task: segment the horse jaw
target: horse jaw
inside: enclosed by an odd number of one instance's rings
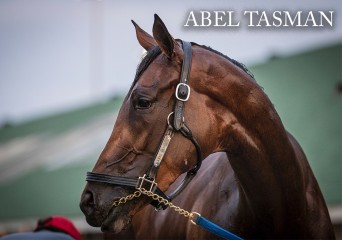
[[[111,232],[117,234],[123,231],[124,230],[131,224],[132,218],[131,216],[120,216],[112,222],[112,221],[106,219],[103,223],[101,227],[101,231],[104,232]]]
[[[132,220],[133,214],[129,213],[130,212],[127,213],[124,209],[115,207],[117,208],[115,208],[111,209],[108,215],[101,225],[101,231],[104,232],[111,232],[117,234],[124,230],[128,227]]]
[[[114,233],[118,233],[122,231],[128,223],[123,220],[125,219],[120,219],[116,221],[113,225],[113,231]]]

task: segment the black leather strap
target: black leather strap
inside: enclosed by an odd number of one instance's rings
[[[89,172],[87,172],[86,181],[98,182],[103,183],[114,185],[130,187],[137,188],[141,185],[141,178],[133,178],[127,177],[113,176],[105,174]],[[168,196],[156,186],[151,189],[151,190],[158,195],[168,200],[169,200]],[[159,209],[160,208],[166,209],[167,207],[168,206],[162,205],[158,202],[159,201],[153,200],[150,204]],[[142,183],[142,187],[143,187],[148,190],[149,190],[150,186],[146,185],[146,183]]]
[[[184,56],[183,59],[182,69],[180,81],[177,88],[176,95],[177,96],[176,103],[174,111],[174,121],[173,126],[176,131],[179,131],[181,128],[183,123],[184,103],[185,101],[179,100],[182,99],[187,99],[187,98],[190,93],[190,89],[187,85],[188,83],[191,66],[192,58],[192,53],[191,44],[190,42],[182,41],[183,51]]]
[[[100,182],[103,183],[112,184],[130,187],[135,187],[137,186],[138,178],[131,178],[127,177],[113,176],[105,174],[89,172],[87,172],[86,181]]]
[[[202,155],[200,146],[197,141],[193,136],[191,130],[183,123],[182,127],[180,130],[183,136],[190,140],[192,142],[196,149],[197,159],[197,164],[189,171],[187,173],[181,184],[179,185],[177,189],[172,192],[168,197],[171,200],[178,196],[187,186],[195,176],[200,168],[202,163]]]
[[[182,128],[180,130],[184,137],[188,138],[193,144],[195,146],[196,150],[197,160],[197,164],[188,172],[192,174],[191,175],[195,176],[200,168],[203,160],[201,148],[199,144],[195,138],[194,137],[190,129],[191,128],[188,128],[186,124],[183,124]]]

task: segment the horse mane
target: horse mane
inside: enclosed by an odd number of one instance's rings
[[[142,60],[138,65],[135,76],[134,80],[130,88],[129,92],[131,92],[133,88],[143,72],[144,72],[154,59],[160,54],[161,54],[161,50],[159,46],[154,46],[156,47],[151,48],[145,55]],[[254,79],[254,76],[248,69],[245,65],[225,55],[220,52],[209,47],[204,45],[199,45],[196,43],[191,42],[193,46],[194,45],[198,46],[216,54],[228,60],[248,74],[248,75]]]
[[[193,44],[200,47],[212,52],[226,59],[231,62],[235,65],[241,69],[251,77],[254,79],[254,76],[244,64],[236,60],[231,58],[224,54],[216,50],[215,50],[208,46],[203,45],[199,45],[196,43],[191,43]]]

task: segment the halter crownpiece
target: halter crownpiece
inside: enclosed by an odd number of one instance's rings
[[[119,185],[128,187],[132,187],[138,190],[146,189],[170,201],[181,193],[193,178],[196,174],[200,167],[202,162],[202,155],[200,146],[185,123],[184,114],[184,108],[185,102],[190,98],[190,87],[188,84],[190,74],[192,54],[191,44],[190,42],[182,41],[183,50],[184,54],[180,79],[180,81],[176,88],[175,94],[176,100],[174,111],[169,114],[167,118],[167,128],[162,139],[161,143],[155,156],[152,164],[148,171],[141,177],[132,178],[132,177],[113,176],[104,174],[89,172],[87,174],[86,180],[92,182],[99,182],[108,184]],[[197,159],[197,163],[187,174],[178,188],[167,197],[164,192],[159,189],[156,181],[156,177],[161,163],[174,134],[174,133],[179,132],[193,143],[196,149]],[[151,204],[158,209],[163,208],[164,210],[167,206],[162,204],[157,201],[152,201]],[[172,114],[174,117],[173,122],[169,121]]]

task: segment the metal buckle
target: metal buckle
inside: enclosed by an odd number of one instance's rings
[[[190,96],[190,88],[188,84],[184,83],[179,83],[176,88],[176,90],[175,94],[177,99],[184,102],[188,100]],[[185,98],[181,98],[178,94],[178,91],[180,86],[185,86],[187,89],[187,96]]]
[[[157,183],[156,183],[153,178],[153,180],[151,180],[147,178],[146,179],[146,174],[144,174],[143,177],[139,177],[138,180],[139,178],[136,189],[140,191],[143,189],[147,190],[151,192],[154,192],[157,187]]]

